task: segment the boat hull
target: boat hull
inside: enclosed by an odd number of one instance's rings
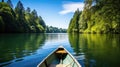
[[[75,58],[63,47],[59,47],[49,55],[39,64],[38,65],[37,67],[81,67],[81,66]]]

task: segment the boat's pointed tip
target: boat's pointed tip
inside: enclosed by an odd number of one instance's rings
[[[61,46],[60,44],[59,48],[63,48],[62,44]]]

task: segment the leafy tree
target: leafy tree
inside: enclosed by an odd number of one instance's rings
[[[12,31],[13,32],[15,32],[16,27],[14,26],[16,26],[15,23],[15,15],[14,11],[10,8],[10,6],[5,3],[0,3],[0,26],[2,29],[3,34],[4,32],[8,32],[8,33]]]
[[[38,17],[37,12],[35,9],[30,13],[31,9],[30,11],[30,8],[27,8],[25,16],[26,19],[29,27],[30,28],[30,32],[45,32],[45,28],[46,28],[45,24],[42,18],[43,17]]]
[[[78,20],[79,22],[79,17],[81,13],[79,10],[80,9],[77,9],[74,14],[73,18],[71,20],[68,28],[68,32],[79,32],[79,23]]]
[[[44,21],[41,16],[39,17],[38,18],[37,11],[34,9],[32,12],[31,9],[28,7],[25,11],[25,9],[21,1],[19,0],[14,10],[12,9],[14,8],[10,8],[13,6],[11,2],[11,0],[8,0],[7,3],[5,3],[1,2],[0,5],[0,33],[36,33],[36,32],[40,33],[44,33],[46,30],[46,25]]]
[[[65,29],[59,28],[51,26],[46,26],[46,33],[66,33],[68,31]]]
[[[46,25],[44,21],[40,15],[39,17],[39,24],[42,25],[45,30],[46,26]]]
[[[77,24],[79,28],[79,32],[86,33],[120,33],[120,14],[119,9],[120,11],[120,7],[117,6],[120,6],[119,2],[120,2],[119,0],[113,1],[115,0],[84,0],[85,6],[84,4],[84,9],[79,17],[79,24]],[[69,31],[73,29],[73,27],[74,27],[76,26],[72,23],[74,23],[78,20],[76,19],[75,21],[74,17],[75,18],[74,16],[70,22],[69,28],[68,29]]]

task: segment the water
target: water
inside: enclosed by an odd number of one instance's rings
[[[60,45],[63,45],[78,61],[82,66],[83,67],[120,67],[120,47],[120,35],[118,34],[69,34],[69,35],[65,33],[57,33],[55,34],[0,34],[0,67],[36,67],[38,63],[43,60],[46,56]]]

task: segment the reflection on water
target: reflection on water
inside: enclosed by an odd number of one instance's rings
[[[38,63],[40,63],[46,56],[60,45],[62,45],[69,51],[73,54],[75,58],[79,61],[82,66],[83,67],[120,67],[120,58],[119,60],[120,54],[120,35],[118,34],[69,34],[69,35],[64,33],[62,34],[57,33],[55,34],[0,34],[0,67],[2,66],[7,67],[36,67]]]
[[[46,56],[60,45],[62,45],[68,49],[68,50],[72,51],[68,41],[68,35],[65,33],[61,34],[57,33],[55,34],[0,34],[0,51],[1,55],[0,56],[0,67],[2,66],[7,67],[36,67]]]
[[[0,54],[1,52],[0,59],[0,63],[6,62],[12,60],[16,61],[15,62],[23,60],[21,57],[23,57],[31,55],[35,53],[36,49],[37,49],[44,44],[45,39],[45,35],[43,34],[31,34],[33,35],[29,34],[2,34],[4,35],[0,35]],[[7,64],[9,64],[8,62]],[[19,58],[21,59],[18,59]]]
[[[79,58],[84,58],[80,60],[79,60],[83,67],[120,67],[120,58],[119,60],[120,54],[120,35],[118,34],[69,34],[69,40],[71,45],[74,49],[75,53],[75,56],[82,56]]]
[[[59,33],[50,33],[46,34],[46,42],[48,42],[52,43],[53,41],[53,43],[58,42],[56,43],[63,41],[67,41],[68,37],[67,34]]]

